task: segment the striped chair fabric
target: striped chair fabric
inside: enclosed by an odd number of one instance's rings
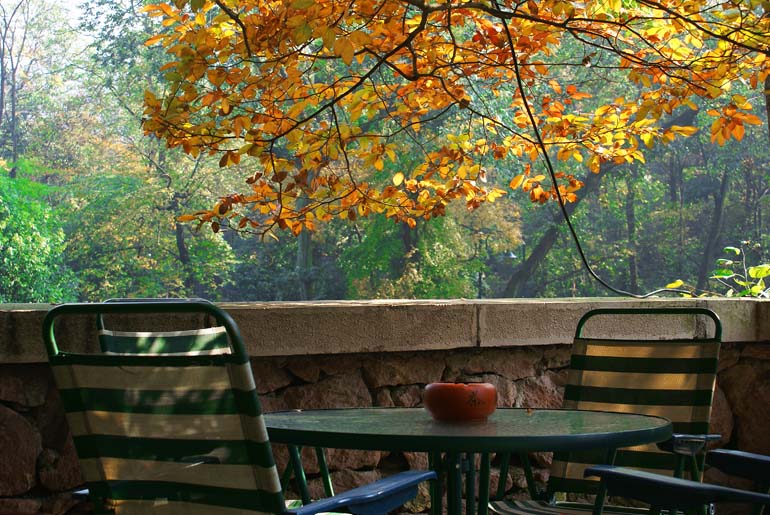
[[[96,319],[100,346],[103,352],[112,353],[181,354],[187,355],[196,354],[213,354],[229,352],[229,343],[226,327],[221,325],[210,327],[177,331],[118,331],[106,329],[103,314],[98,314]],[[162,299],[109,299],[104,303],[125,302],[163,303],[170,302],[195,302],[212,304],[204,299]]]
[[[135,332],[100,329],[98,333],[100,344],[103,351],[108,353],[181,354],[185,355],[229,353],[229,346],[225,327],[220,326],[208,328],[191,330],[156,332]]]
[[[672,309],[596,310],[589,313],[581,321],[573,346],[563,404],[564,408],[648,414],[671,419],[674,433],[703,434],[708,433],[712,399],[716,377],[721,331],[718,319],[713,312],[701,309],[673,308]],[[716,325],[714,338],[676,339],[642,341],[636,340],[613,340],[584,338],[581,334],[582,325],[588,318],[604,314],[661,314],[668,315],[703,314],[712,317]],[[583,471],[592,465],[606,463],[607,449],[555,454],[547,486],[546,501],[490,502],[490,510],[504,514],[586,513],[594,506],[560,503],[556,506],[549,501],[558,493],[597,494],[599,482],[597,478],[583,478]],[[676,455],[661,450],[654,444],[618,449],[614,464],[673,476]]]
[[[284,511],[284,501],[249,365],[229,362],[230,356],[212,356],[197,364],[178,365],[166,358],[133,360],[134,356],[83,356],[52,363],[55,380],[60,391],[84,476],[92,496],[102,499],[118,514],[161,513],[190,515],[279,513]]]

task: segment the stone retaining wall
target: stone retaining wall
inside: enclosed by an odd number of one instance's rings
[[[553,318],[555,328],[572,319],[569,311],[534,309],[531,304],[518,314],[512,305],[503,305],[484,314],[476,304],[471,317],[460,317],[474,327],[460,331],[459,321],[440,309],[410,309],[398,304],[383,311],[392,324],[411,318],[410,327],[420,326],[420,336],[429,342],[422,350],[406,351],[400,343],[394,352],[380,347],[394,336],[382,331],[374,342],[358,343],[369,351],[350,352],[354,341],[345,324],[336,324],[337,333],[347,351],[328,352],[333,346],[327,341],[316,347],[325,353],[299,352],[296,340],[270,352],[251,344],[252,364],[265,411],[350,406],[420,406],[423,385],[435,381],[486,381],[497,385],[500,406],[533,407],[559,407],[570,353],[569,335],[542,337],[566,341],[541,344],[483,345],[483,334],[504,340],[504,321],[515,321],[518,332],[528,325],[536,335]],[[0,341],[0,391],[0,515],[30,513],[60,514],[81,509],[63,492],[80,485],[81,479],[72,443],[47,364],[29,356],[40,356],[40,342],[29,339],[12,346]],[[721,352],[718,384],[711,429],[723,435],[719,445],[770,454],[770,419],[765,412],[770,404],[770,346],[764,338],[767,330],[755,321],[762,319],[764,306],[743,304],[720,312],[728,336]],[[340,491],[403,467],[426,468],[426,457],[422,454],[337,451],[328,453],[335,487]],[[306,305],[292,316],[289,310],[268,315],[287,340],[310,331],[320,340],[334,337],[326,319],[307,315],[313,308]],[[429,337],[431,330],[440,335],[448,326],[452,331],[470,333],[470,345],[450,345],[443,349]],[[5,321],[14,317],[14,334],[26,333],[45,310],[40,306],[22,315],[5,313]],[[246,307],[227,307],[247,334],[259,326],[257,316],[244,321]],[[524,490],[522,471],[515,469],[506,482],[512,494]],[[548,454],[534,455],[539,481],[547,480]],[[420,511],[428,506],[425,492],[409,509]],[[318,470],[310,453],[304,455],[310,475]],[[280,467],[286,461],[284,449],[276,449]],[[23,360],[10,355],[13,348],[22,350]],[[406,337],[410,334],[402,327],[391,330]],[[745,341],[737,341],[729,334],[739,334]],[[383,320],[369,317],[371,326]],[[585,304],[574,311],[586,312]],[[358,319],[358,328],[367,325]],[[368,327],[368,338],[375,338]],[[694,326],[686,331],[703,330]],[[512,316],[501,317],[502,310]],[[320,492],[319,483],[311,486]]]

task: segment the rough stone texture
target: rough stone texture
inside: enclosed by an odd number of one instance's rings
[[[59,393],[53,382],[50,382],[44,405],[31,409],[27,416],[38,429],[41,435],[43,447],[53,449],[62,453],[69,440],[71,444],[71,438],[67,422]]]
[[[571,345],[553,345],[555,346],[550,346],[543,349],[543,357],[542,364],[545,369],[555,369],[568,367],[571,356]]]
[[[742,345],[730,344],[723,344],[720,346],[718,369],[718,373],[720,373],[724,370],[733,366],[738,363],[741,355],[741,349]]]
[[[728,443],[731,439],[734,425],[734,418],[727,398],[721,388],[717,385],[714,393],[709,431],[712,434],[721,434],[720,441],[710,443],[710,448],[722,447]]]
[[[377,467],[383,453],[378,451],[362,451],[342,449],[327,449],[326,452],[328,465],[330,470],[334,471],[357,470]]]
[[[513,380],[536,376],[536,366],[540,358],[532,349],[509,348],[507,349],[488,349],[483,352],[464,353],[453,353],[447,360],[448,368],[458,374],[472,374],[493,373]]]
[[[42,501],[38,499],[29,499],[15,498],[4,499],[0,498],[0,515],[20,515],[35,514],[39,512],[42,507]]]
[[[422,388],[415,385],[410,385],[406,386],[392,388],[391,397],[395,406],[404,407],[415,407],[422,404]]]
[[[63,515],[66,513],[73,513],[69,510],[83,503],[75,499],[68,493],[63,493],[57,495],[51,496],[43,500],[41,512],[46,515]]]
[[[283,397],[276,397],[272,395],[261,395],[259,398],[262,410],[265,413],[277,411],[284,411],[289,409],[288,405]]]
[[[258,393],[262,394],[278,390],[292,384],[292,378],[279,364],[275,359],[256,358],[250,360]]]
[[[314,359],[317,359],[320,365],[322,372],[327,375],[332,375],[345,374],[350,372],[350,370],[355,370],[361,368],[363,365],[364,358],[359,355],[337,355],[333,356],[314,356]]]
[[[427,470],[429,461],[428,458],[428,454],[423,452],[404,452],[403,455],[407,462],[410,470]]]
[[[747,344],[742,351],[741,354],[742,357],[765,361],[770,361],[770,346],[765,343],[760,344]]]
[[[364,362],[363,371],[366,382],[373,389],[389,386],[416,384],[424,384],[441,381],[445,365],[443,359],[437,359],[433,353],[410,353],[405,355],[386,355],[368,359]]]
[[[44,405],[50,381],[50,376],[47,365],[41,364],[33,365],[0,365],[0,401],[10,404],[24,410]]]
[[[500,483],[500,473],[499,469],[492,469],[490,472],[490,485],[489,487],[490,497],[494,496],[496,493]],[[514,479],[510,474],[506,476],[505,489],[506,492],[510,491],[514,485]],[[526,484],[523,486],[526,487]]]
[[[395,405],[390,390],[386,388],[378,389],[375,394],[374,405],[380,407],[394,407]]]
[[[547,469],[552,465],[553,461],[553,453],[549,452],[534,452],[529,454],[529,456],[533,467],[538,467]]]
[[[562,406],[563,390],[554,381],[555,374],[545,374],[545,375],[526,379],[521,382],[520,387],[520,403],[517,402],[517,406],[523,407],[542,408],[558,408]]]
[[[741,360],[738,364],[724,371],[719,377],[719,382],[733,411],[735,422],[736,443],[738,448],[742,450],[764,454],[770,454],[770,441],[767,437],[770,432],[770,419],[767,415],[767,406],[770,406],[770,362],[764,361],[757,361],[745,362]]]
[[[36,460],[42,449],[40,433],[28,421],[19,414],[0,404],[0,496],[11,496],[23,494],[31,489],[36,484]]]
[[[410,513],[418,513],[427,512],[430,508],[431,504],[430,495],[430,488],[429,483],[423,481],[418,487],[418,492],[416,497],[408,502],[403,506],[403,510]]]
[[[84,482],[78,463],[77,454],[72,439],[68,439],[63,450],[61,452],[51,449],[44,449],[38,458],[37,466],[39,481],[40,485],[51,491],[57,492],[72,489],[83,484]]]
[[[372,406],[372,398],[359,370],[347,375],[332,376],[321,380],[317,383],[309,385],[297,386],[287,388],[284,394],[285,401],[290,409],[330,408],[337,407],[365,407]]]
[[[351,470],[372,469],[378,466],[384,453],[377,451],[363,451],[343,449],[325,449],[325,454],[329,470],[334,471]],[[302,464],[306,474],[311,475],[318,474],[320,469],[314,448],[307,447],[302,449],[301,454]],[[276,444],[272,446],[277,468],[281,474],[285,468],[288,462],[288,452],[285,445]]]
[[[292,360],[288,363],[287,368],[291,373],[307,383],[315,383],[321,378],[321,368],[317,359],[313,359],[308,357]]]
[[[495,386],[497,393],[497,407],[514,407],[518,396],[518,390],[514,382],[498,376],[489,374],[482,375],[482,382],[487,382]]]

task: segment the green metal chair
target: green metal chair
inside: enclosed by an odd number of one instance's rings
[[[43,334],[56,383],[60,392],[88,490],[97,512],[121,514],[253,514],[262,513],[307,515],[337,510],[364,515],[382,515],[416,496],[418,483],[436,477],[433,472],[409,471],[294,509],[287,509],[262,416],[251,367],[237,327],[229,315],[210,303],[192,301],[164,302],[120,302],[97,304],[65,304],[51,309],[44,320]],[[112,314],[194,313],[209,314],[225,327],[229,342],[225,352],[218,348],[211,351],[143,353],[109,351],[99,354],[76,354],[60,350],[56,338],[57,321],[70,316]]]
[[[698,308],[639,308],[635,309],[596,309],[584,315],[577,326],[563,406],[567,408],[648,414],[667,418],[673,421],[674,439],[659,446],[650,445],[624,449],[597,449],[592,451],[555,454],[546,492],[536,491],[527,455],[522,457],[532,500],[501,500],[504,490],[498,490],[497,499],[489,503],[489,510],[500,515],[526,515],[552,513],[569,514],[584,514],[593,510],[591,502],[556,502],[557,497],[597,495],[599,504],[604,503],[605,491],[596,478],[584,478],[584,471],[593,464],[611,463],[670,475],[682,476],[686,468],[693,479],[700,479],[700,451],[711,436],[707,435],[721,338],[721,324],[714,311]],[[713,336],[678,339],[623,340],[585,337],[582,333],[588,320],[600,316],[613,316],[632,324],[638,331],[640,321],[653,316],[705,316],[713,322]],[[504,456],[501,478],[507,475],[508,458]],[[623,333],[623,326],[616,324],[615,331]]]
[[[702,506],[722,502],[754,504],[754,515],[761,515],[770,504],[770,456],[756,454],[734,450],[721,449],[708,452],[706,458],[707,464],[728,474],[753,480],[756,492],[740,490],[652,474],[636,470],[605,465],[592,466],[585,471],[587,475],[600,477],[604,486],[611,493],[648,503],[653,514],[659,514],[664,508],[671,512],[675,510],[696,514],[702,512]]]
[[[110,353],[148,354],[167,353],[181,353],[185,354],[202,353],[216,354],[229,351],[229,340],[223,320],[216,320],[201,328],[172,331],[122,331],[107,328],[103,314],[99,313],[96,320],[100,345],[103,352]],[[301,499],[289,503],[295,507],[310,503],[311,499],[306,475],[301,457],[301,448],[294,446],[287,446],[290,458],[286,468],[281,475],[284,495],[293,476]],[[334,489],[324,449],[317,446],[314,450],[320,473],[325,496],[330,497],[334,495]],[[114,298],[103,301],[107,303],[122,302],[196,302],[211,303],[201,298]]]

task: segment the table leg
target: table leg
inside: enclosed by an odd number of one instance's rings
[[[478,515],[487,515],[488,511],[489,496],[490,490],[490,477],[491,461],[489,453],[481,453],[481,466],[479,478],[479,504]],[[499,480],[504,481],[504,477]]]
[[[460,515],[461,511],[462,497],[462,484],[461,455],[456,452],[451,452],[446,454],[447,472],[447,515]]]
[[[324,449],[320,447],[316,447],[315,450],[323,483],[325,494],[328,497],[334,497],[334,492],[333,485],[331,480],[327,462]]]
[[[506,484],[510,465],[511,453],[507,452],[503,453],[497,453],[500,458],[500,463],[499,474],[500,478],[496,495],[494,500],[502,500],[504,497]]]
[[[290,445],[288,447],[291,463],[294,470],[294,474],[303,504],[304,505],[309,504],[311,500],[304,470],[301,461],[300,452],[297,446]]]
[[[466,515],[476,515],[476,484],[475,453],[466,453],[463,463],[465,470],[465,481],[466,487],[465,491],[466,507]]]
[[[430,482],[431,511],[431,515],[443,515],[443,482],[445,475],[440,452],[430,452],[428,456],[429,460],[429,468],[437,473],[437,479]]]

